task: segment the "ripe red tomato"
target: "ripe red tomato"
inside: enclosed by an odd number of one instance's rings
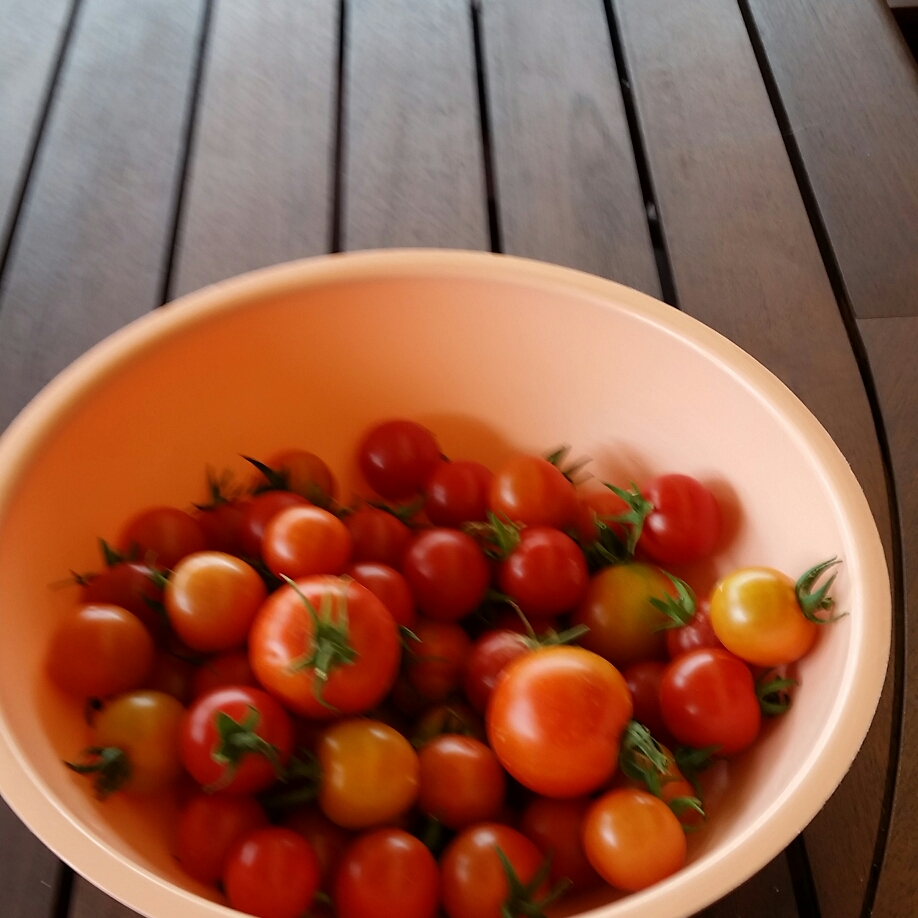
[[[209,790],[235,794],[251,794],[265,789],[278,780],[291,754],[293,743],[293,731],[289,716],[277,701],[261,689],[243,686],[230,686],[216,689],[195,700],[183,719],[180,740],[180,755],[185,768],[197,782]]]
[[[485,713],[489,698],[503,670],[511,661],[532,651],[532,644],[523,634],[506,629],[500,629],[485,632],[475,642],[468,656],[463,677],[463,686],[465,694],[473,708],[480,713]]]
[[[648,729],[654,738],[665,742],[669,736],[660,708],[660,686],[668,665],[660,661],[639,661],[622,670],[622,674],[631,692],[634,707],[633,718]]]
[[[440,878],[437,864],[429,850],[416,838],[397,828],[383,828],[361,835],[346,851],[336,875],[334,886],[334,900],[338,918],[432,918],[436,915],[440,897]]]
[[[168,649],[157,653],[150,675],[141,688],[162,692],[176,698],[183,706],[187,706],[195,696],[193,681],[197,668],[190,658],[184,655],[177,649]],[[189,649],[188,654],[193,654]]]
[[[127,555],[135,554],[140,560],[164,568],[172,568],[184,556],[207,549],[207,539],[198,521],[185,511],[173,507],[155,506],[140,512],[126,522],[122,529],[117,543],[120,550]]]
[[[424,531],[415,538],[409,547],[402,562],[402,571],[411,588],[421,612],[433,619],[451,622],[456,621],[473,611],[483,601],[490,582],[490,568],[478,544],[469,535],[457,530],[439,528]]]
[[[246,503],[240,538],[243,556],[254,559],[262,559],[262,545],[265,528],[272,518],[283,510],[296,506],[308,506],[309,502],[300,495],[290,491],[274,490],[258,494]]]
[[[241,559],[220,552],[202,551],[186,556],[176,565],[164,591],[165,606],[172,627],[185,644],[195,650],[210,652],[232,649],[244,643],[250,626],[267,593],[264,583],[256,571]]]
[[[470,638],[458,624],[420,619],[412,630],[417,640],[411,639],[407,640],[407,652],[405,660],[405,669],[409,682],[426,702],[442,702],[460,686],[472,645]]]
[[[695,614],[689,622],[682,627],[667,629],[666,634],[667,651],[670,659],[674,659],[692,650],[704,647],[724,647],[715,632],[710,617],[710,603],[708,599],[698,600]]]
[[[324,460],[312,453],[301,449],[287,449],[272,455],[266,464],[282,476],[287,489],[302,496],[312,504],[327,509],[337,496],[337,482],[332,472]]]
[[[155,640],[163,640],[167,627],[165,616],[156,608],[161,608],[163,593],[159,578],[162,572],[142,562],[121,562],[108,567],[100,573],[93,575],[82,585],[81,600],[87,604],[102,604],[119,606],[133,613],[148,629]]]
[[[353,546],[352,555],[352,562],[379,562],[399,570],[412,536],[411,530],[392,513],[365,504],[345,517],[343,521],[351,534]]]
[[[287,828],[272,826],[254,830],[241,838],[231,852],[224,869],[223,884],[231,906],[240,911],[262,918],[299,918],[308,909],[319,887],[319,867],[315,853],[304,838]]]
[[[450,829],[460,829],[477,822],[495,819],[503,806],[506,787],[504,772],[495,755],[485,744],[471,737],[445,733],[431,740],[419,751],[420,771],[420,793],[418,801],[419,809]]]
[[[631,789],[618,789],[605,794],[593,803],[588,812],[583,827],[583,843],[589,861],[601,876],[615,888],[630,891],[641,890],[673,874],[684,865],[686,850],[685,834],[679,820],[662,800],[647,792]]]
[[[463,522],[482,522],[487,519],[488,499],[494,474],[481,463],[463,460],[439,463],[425,485],[425,511],[429,520],[434,526],[459,528]]]
[[[319,507],[310,505],[285,509],[271,518],[265,528],[262,540],[262,555],[268,568],[276,575],[294,579],[317,574],[341,574],[350,560],[352,551],[352,538],[345,524],[331,513]]]
[[[368,589],[381,600],[397,623],[410,629],[415,625],[417,618],[414,598],[406,580],[401,573],[388,565],[377,562],[358,562],[349,566],[344,573]]]
[[[206,537],[208,549],[235,555],[245,554],[242,537],[249,500],[241,499],[239,500],[220,500],[209,506],[199,507],[196,518]]]
[[[201,793],[194,794],[183,807],[179,815],[176,831],[175,856],[187,874],[205,883],[213,883],[221,878],[228,855],[240,838],[253,830],[267,825],[268,819],[260,805],[251,797]]]
[[[585,797],[563,800],[536,796],[526,807],[521,816],[519,828],[536,846],[543,856],[551,855],[550,881],[554,884],[566,878],[570,881],[575,892],[600,884],[601,879],[590,863],[583,848],[582,825],[586,814],[592,802],[591,798]]]
[[[252,670],[246,649],[226,652],[206,660],[193,671],[192,697],[197,698],[215,689],[230,686],[248,686],[257,687],[258,683]]]
[[[505,825],[494,823],[481,823],[464,829],[449,845],[441,858],[441,873],[443,906],[449,918],[500,918],[508,914],[520,914],[514,903],[508,903],[510,889],[507,877],[498,854],[498,848],[505,855],[523,886],[532,880],[542,863],[542,856],[534,844],[517,830]],[[534,899],[539,899],[548,892],[545,884],[535,892]]]
[[[93,604],[79,606],[71,610],[59,623],[52,635],[46,662],[48,674],[57,686],[73,696],[102,698],[141,687],[152,672],[156,653],[152,637],[139,619],[127,610],[114,605]]]
[[[534,456],[522,455],[510,459],[497,470],[492,483],[489,500],[490,509],[500,517],[527,525],[543,525],[566,530],[576,524],[578,512],[577,496],[572,484],[556,466],[544,459]]]
[[[558,615],[571,610],[581,601],[589,582],[589,574],[583,552],[571,538],[559,530],[544,526],[529,526],[520,533],[519,544],[499,567],[498,578],[500,590],[512,598],[526,616],[543,617]]]
[[[368,710],[380,703],[392,687],[398,674],[401,648],[397,625],[381,601],[369,591],[355,582],[322,575],[296,580],[296,587],[288,585],[271,594],[258,612],[249,634],[249,652],[253,670],[260,683],[294,712],[319,720],[326,720],[344,713],[356,713]],[[315,666],[326,662],[325,675]]]
[[[578,494],[578,512],[576,526],[577,535],[583,545],[595,542],[600,535],[596,523],[597,519],[612,527],[617,535],[624,540],[627,536],[625,528],[622,524],[613,522],[613,518],[620,516],[628,512],[630,508],[623,498],[607,487],[601,489]]]
[[[744,662],[725,650],[702,648],[681,656],[670,664],[661,683],[660,692],[661,711],[667,728],[679,742],[697,749],[715,745],[722,755],[733,755],[748,747],[756,738],[760,729],[761,713],[752,673]]]
[[[579,647],[558,646],[545,648],[519,658],[507,666],[492,693],[488,706],[486,720],[490,745],[506,770],[525,786],[544,796],[564,798],[587,794],[601,786],[615,772],[621,735],[632,714],[631,696],[624,679],[615,667],[598,655]]]
[[[321,889],[330,891],[337,868],[345,851],[353,839],[353,833],[333,823],[313,802],[294,809],[284,817],[283,825],[303,836],[310,844],[317,856],[320,865]]]
[[[686,563],[702,559],[712,553],[720,537],[722,526],[720,507],[714,495],[694,477],[680,474],[667,474],[656,477],[643,488],[644,495],[653,505],[654,509],[646,518],[639,543],[641,550],[651,559],[664,566]]]
[[[383,422],[373,427],[365,436],[358,450],[359,465],[364,477],[374,492],[388,500],[405,500],[421,492],[430,474],[441,459],[440,447],[430,431],[414,421],[399,419]]]

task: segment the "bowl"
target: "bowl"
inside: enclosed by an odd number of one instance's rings
[[[731,787],[708,826],[694,841],[685,869],[641,894],[574,900],[560,912],[606,918],[688,916],[742,883],[783,849],[814,816],[844,776],[871,723],[887,664],[890,627],[889,585],[881,545],[867,502],[847,463],[825,430],[786,387],[751,357],[706,326],[639,292],[572,270],[504,256],[427,250],[335,255],[266,269],[201,290],[131,324],[92,349],[47,385],[0,439],[0,792],[37,837],[91,882],[145,916],[203,918],[236,914],[184,875],[169,852],[172,800],[114,797],[100,804],[61,762],[86,744],[80,706],[57,691],[43,673],[44,651],[55,622],[73,602],[72,591],[48,588],[70,571],[97,568],[95,537],[114,535],[128,514],[151,503],[185,506],[204,497],[205,467],[243,469],[240,454],[266,456],[280,447],[301,446],[327,459],[347,488],[359,486],[353,451],[361,431],[384,416],[414,417],[434,430],[445,452],[495,464],[517,450],[542,452],[562,442],[591,457],[593,474],[609,481],[679,470],[708,482],[728,508],[731,535],[710,576],[744,563],[767,564],[795,575],[832,554],[843,559],[834,594],[847,616],[823,631],[815,648],[797,667],[801,684],[790,712],[731,766]]]

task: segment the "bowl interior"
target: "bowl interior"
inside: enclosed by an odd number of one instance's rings
[[[792,709],[751,752],[731,765],[730,788],[707,829],[694,841],[690,867],[662,885],[612,905],[582,901],[565,911],[597,906],[609,918],[649,908],[660,917],[688,914],[735,886],[779,851],[814,814],[845,771],[868,726],[887,660],[889,599],[882,553],[863,495],[832,441],[785,388],[747,356],[705,327],[636,292],[573,272],[489,256],[405,253],[326,259],[263,272],[186,298],[103,343],[55,381],[12,427],[2,444],[0,496],[0,745],[4,746],[0,789],[36,833],[88,878],[142,913],[199,916],[225,913],[175,865],[169,848],[170,800],[96,802],[61,762],[86,744],[80,706],[57,693],[42,672],[49,631],[75,598],[71,590],[50,588],[69,573],[98,567],[96,536],[113,538],[125,517],[143,506],[162,503],[186,507],[204,498],[204,468],[245,470],[240,454],[264,457],[283,446],[304,447],[326,458],[348,491],[361,490],[352,450],[367,425],[386,416],[414,417],[434,430],[446,454],[494,464],[517,450],[544,451],[564,442],[591,458],[594,477],[624,483],[664,471],[686,471],[711,485],[727,508],[729,538],[714,564],[690,573],[701,588],[737,563],[763,563],[794,574],[833,554],[844,559],[835,590],[840,608],[853,613],[822,633],[816,649],[796,670],[802,684]],[[855,678],[869,689],[859,702],[850,690]]]

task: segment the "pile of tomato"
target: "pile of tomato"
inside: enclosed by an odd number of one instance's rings
[[[703,830],[706,817],[698,775],[711,760],[728,760],[755,742],[763,718],[784,710],[794,683],[787,669],[811,648],[820,625],[831,619],[829,560],[795,581],[767,567],[731,571],[703,598],[670,571],[711,556],[723,547],[721,508],[712,492],[693,477],[672,473],[626,489],[587,479],[580,464],[564,469],[564,450],[550,458],[520,454],[492,471],[476,461],[444,457],[432,432],[410,420],[392,420],[373,426],[357,446],[360,468],[373,496],[342,505],[333,473],[318,456],[293,448],[253,464],[253,484],[235,490],[231,481],[210,480],[210,501],[191,512],[172,507],[148,507],[126,521],[113,545],[103,542],[104,570],[79,577],[80,601],[58,625],[48,648],[48,675],[61,690],[84,699],[92,742],[67,765],[90,778],[97,794],[146,794],[174,786],[181,802],[173,853],[189,876],[218,888],[238,910],[267,918],[328,914],[344,918],[501,918],[536,915],[562,895],[606,883],[626,892],[645,888],[682,868],[688,832]]]

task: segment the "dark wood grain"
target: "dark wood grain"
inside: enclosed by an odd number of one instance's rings
[[[605,14],[597,0],[570,0],[561,6],[552,0],[487,0],[482,5],[483,34],[499,207],[504,247],[507,252],[570,266],[605,276],[658,296],[660,289],[632,147],[617,78]]]
[[[345,127],[343,248],[354,249],[400,246],[425,246],[488,249],[489,238],[471,18],[467,0],[348,0],[345,63]]]
[[[888,500],[880,451],[862,379],[825,271],[739,9],[731,0],[617,0],[628,64],[680,306],[738,343],[784,380],[824,424],[850,462],[868,498],[889,555],[891,543]],[[892,722],[890,677],[870,734],[845,781],[805,834],[824,916],[844,918],[859,916],[877,838]]]
[[[77,876],[74,880],[74,884],[67,918],[139,918],[138,914],[110,897],[81,877]]]
[[[51,918],[62,867],[56,857],[39,842],[0,799],[0,901],[4,918]]]
[[[756,876],[711,906],[698,913],[697,918],[753,918],[760,915],[769,918],[798,918],[798,911],[790,874],[786,858],[780,855],[763,868]]]
[[[221,0],[214,10],[177,260],[177,275],[171,291],[176,295],[253,268],[325,252],[329,247],[338,9],[338,0]]]
[[[788,0],[779,4],[766,0],[746,0],[785,110],[793,139],[800,153],[856,316],[861,317],[918,315],[918,136],[918,69],[885,3],[880,0]]]
[[[897,779],[886,852],[877,890],[873,915],[877,918],[912,918],[918,911],[918,835],[915,831],[918,803],[914,790],[918,781],[918,629],[914,626],[918,618],[918,448],[918,336],[918,317],[860,320],[858,324],[869,358],[886,427],[893,467],[902,532],[905,626],[904,708],[901,726],[901,742]]]
[[[61,42],[71,7],[70,0],[49,0],[39,3],[29,0],[0,0],[0,115],[2,126],[0,133],[0,252],[8,236],[14,215],[13,211],[30,157],[37,127],[43,113],[44,102],[61,48]]]
[[[102,337],[158,305],[187,102],[201,15],[201,0],[87,0],[80,15],[28,193],[7,270],[0,307],[0,426],[4,426],[47,380]]]

